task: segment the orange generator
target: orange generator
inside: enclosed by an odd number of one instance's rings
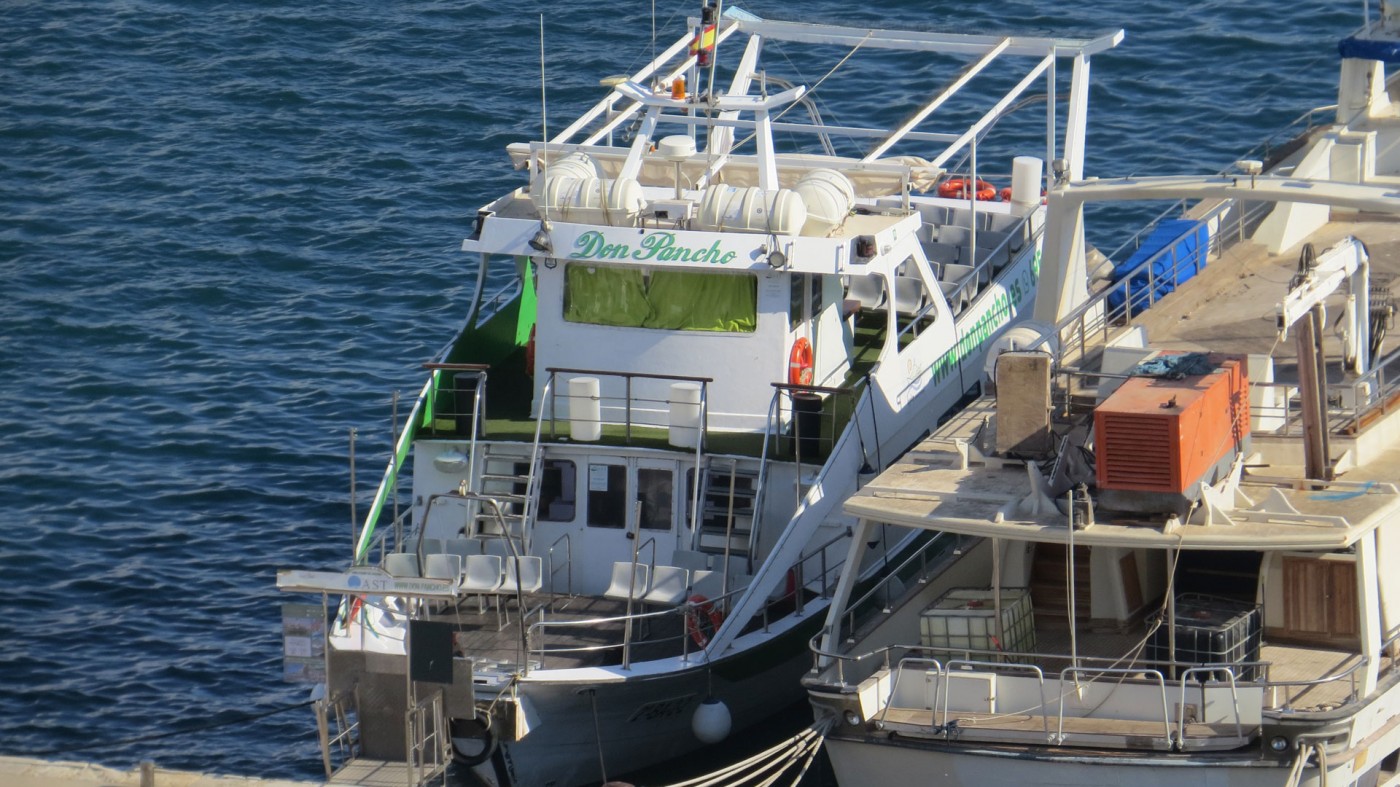
[[[1105,509],[1145,513],[1185,513],[1199,496],[1199,482],[1214,483],[1227,471],[1237,454],[1248,449],[1250,416],[1246,357],[1211,354],[1204,356],[1214,371],[1180,377],[1160,376],[1133,376],[1096,408],[1094,417],[1099,505]],[[1184,353],[1159,353],[1151,361],[1168,368],[1175,357],[1186,358]]]

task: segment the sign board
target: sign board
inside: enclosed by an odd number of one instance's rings
[[[325,606],[318,604],[289,604],[282,605],[283,636],[284,642],[284,682],[301,683],[320,683],[325,681],[326,613]]]
[[[307,592],[340,594],[451,598],[458,594],[454,581],[442,579],[394,577],[379,568],[357,568],[344,573],[294,570],[280,570],[277,579],[277,588],[285,592]]]

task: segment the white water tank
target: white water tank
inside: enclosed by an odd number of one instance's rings
[[[570,424],[570,435],[573,440],[586,442],[597,441],[601,436],[601,414],[600,381],[595,377],[575,377],[568,380],[568,409]]]
[[[568,222],[617,226],[634,226],[646,203],[644,192],[639,183],[632,178],[605,179],[592,176],[582,178],[557,175],[545,178],[543,187],[538,194],[532,194],[532,199],[539,211],[551,219]]]
[[[766,191],[757,187],[737,187],[720,184],[707,187],[703,194],[695,228],[704,231],[732,231],[769,233],[779,235],[795,235],[800,232],[807,218],[807,209],[801,197],[792,190],[782,189]]]
[[[693,448],[698,446],[699,438],[701,386],[695,383],[674,383],[670,386],[668,442],[673,446],[683,448]]]
[[[806,236],[825,237],[846,220],[855,204],[855,190],[849,179],[838,171],[823,168],[810,171],[795,184],[793,191],[803,199],[807,212],[807,219],[800,234]]]
[[[1011,194],[1011,202],[1018,205],[1024,206],[1040,204],[1041,199],[1042,177],[1044,163],[1041,159],[1030,156],[1018,156],[1013,159]]]

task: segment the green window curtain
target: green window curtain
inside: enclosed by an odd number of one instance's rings
[[[669,270],[653,270],[647,292],[652,314],[643,327],[679,330],[734,332],[753,332],[756,328],[757,304],[757,278],[751,275],[722,274]]]
[[[566,267],[564,318],[571,322],[630,327],[642,327],[650,316],[651,307],[648,302],[642,269],[627,267],[595,266],[575,263]]]

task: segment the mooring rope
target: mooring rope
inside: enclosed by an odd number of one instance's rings
[[[806,728],[795,735],[743,760],[706,774],[666,786],[671,787],[717,787],[721,785],[742,785],[751,784],[755,787],[769,787],[797,764],[802,764],[797,774],[790,784],[795,785],[808,770],[824,739],[824,734],[832,723],[832,719],[823,719]]]

